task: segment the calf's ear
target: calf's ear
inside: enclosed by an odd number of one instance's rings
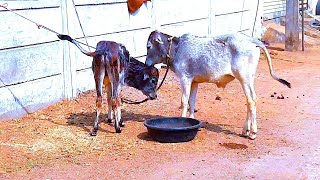
[[[147,47],[148,49],[152,47],[152,44],[149,40],[147,43]]]
[[[155,40],[157,42],[160,44],[164,44],[163,43],[160,37],[158,35]]]

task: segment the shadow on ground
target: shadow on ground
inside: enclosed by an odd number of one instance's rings
[[[148,141],[152,141],[157,142],[155,141],[154,141],[148,133],[149,132],[143,132],[139,134],[138,135],[137,137],[142,140]]]
[[[229,125],[223,124],[214,124],[207,122],[203,122],[202,128],[203,128],[209,131],[217,133],[223,133],[227,135],[240,136],[242,135],[240,134],[239,134],[233,131],[226,129],[225,128],[226,126],[230,126]]]
[[[87,132],[91,132],[92,126],[93,126],[96,115],[95,111],[94,113],[78,113],[70,114],[67,118],[67,123],[66,121],[67,126],[76,126],[82,128]],[[132,121],[135,122],[144,122],[146,119],[164,117],[162,116],[158,116],[143,114],[137,114],[124,110],[122,110],[122,118],[124,122]],[[100,115],[99,124],[102,123],[106,123],[107,115],[106,113],[101,113]],[[110,133],[115,133],[114,131],[110,131],[103,129],[100,128],[99,131]],[[113,123],[108,123],[108,125],[113,126]]]

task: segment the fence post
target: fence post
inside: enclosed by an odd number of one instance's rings
[[[299,46],[299,30],[298,19],[299,5],[298,0],[286,0],[286,15],[285,34],[285,50],[288,51],[297,51]]]
[[[209,9],[208,7],[209,14],[208,21],[209,19],[208,35],[211,36],[215,35],[216,31],[216,16],[215,18],[216,13],[215,9],[216,5],[215,1],[217,0],[208,0],[209,2]]]
[[[67,41],[61,41],[62,53],[63,63],[62,67],[63,87],[63,94],[64,98],[71,99],[76,97],[76,87],[75,80],[76,72],[74,58],[71,58],[70,53],[70,43]],[[69,29],[68,24],[69,16],[68,12],[70,12],[72,7],[71,1],[69,1],[61,0],[61,16],[62,30],[61,30],[63,34],[69,34]]]
[[[253,37],[260,38],[262,37],[262,19],[261,19],[263,15],[263,6],[264,0],[258,0],[256,1],[257,5],[251,10],[255,12],[253,13],[255,17],[253,24],[252,35]]]
[[[152,3],[151,17],[151,29],[152,31],[156,30],[160,30],[160,25],[157,21],[157,13],[159,13],[159,11],[157,11],[157,1],[160,1],[158,0],[154,0],[150,2]]]

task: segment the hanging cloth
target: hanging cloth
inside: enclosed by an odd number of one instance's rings
[[[142,5],[144,3],[148,1],[152,1],[150,0],[128,0],[127,5],[128,5],[128,9],[130,13],[131,14],[137,11]]]

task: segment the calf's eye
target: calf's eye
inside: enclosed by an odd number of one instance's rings
[[[155,84],[156,82],[157,81],[153,78],[150,80],[152,84]]]

